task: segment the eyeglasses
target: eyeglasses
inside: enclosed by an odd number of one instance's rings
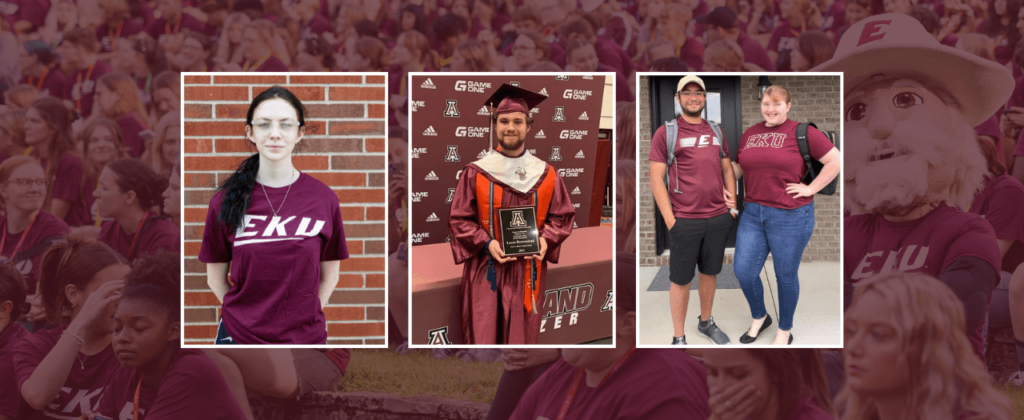
[[[299,124],[295,121],[283,121],[278,124],[278,128],[282,133],[289,134],[294,134],[299,129]],[[262,134],[269,134],[275,125],[269,121],[261,120],[263,121],[258,121],[252,124],[252,126],[257,133]]]
[[[526,51],[531,51],[537,49],[537,47],[530,47],[517,46],[513,47],[513,52]]]
[[[14,183],[23,189],[29,189],[33,184],[37,186],[45,188],[47,185],[47,180],[43,178],[38,178],[34,179],[30,178],[17,178],[6,181],[9,183]]]
[[[699,91],[700,92],[688,91],[681,91],[683,92],[679,92],[679,95],[685,97],[683,98],[701,97],[705,96],[705,92]]]

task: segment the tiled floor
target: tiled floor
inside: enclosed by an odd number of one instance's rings
[[[800,295],[794,319],[793,335],[794,339],[793,345],[838,347],[841,341],[841,267],[839,262],[804,262],[800,268]],[[646,292],[648,287],[659,267],[641,267],[638,277],[639,311],[638,318],[639,326],[638,345],[643,346],[655,346],[666,345],[672,342],[673,327],[670,315],[669,292]],[[730,338],[733,344],[740,345],[738,339],[750,327],[751,317],[748,305],[741,289],[717,290],[712,315],[716,323]],[[711,341],[697,332],[697,317],[700,311],[698,294],[695,290],[691,292],[685,326],[687,342],[691,345],[714,345]],[[772,296],[765,285],[765,304],[774,322],[753,345],[769,346],[774,338],[777,328],[778,318],[771,302]],[[778,291],[771,261],[766,264],[777,303]]]

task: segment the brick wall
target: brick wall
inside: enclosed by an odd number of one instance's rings
[[[385,344],[385,263],[386,175],[385,168],[386,82],[384,76],[342,75],[321,76],[305,75],[215,75],[186,75],[183,82],[184,132],[184,213],[185,267],[184,271],[185,341],[194,344],[213,344],[221,304],[207,286],[204,264],[197,259],[209,202],[215,191],[237,167],[238,163],[255,152],[244,137],[245,115],[252,98],[273,85],[280,85],[294,92],[307,108],[306,133],[293,158],[295,167],[330,186],[338,194],[350,258],[341,262],[339,282],[324,311],[328,322],[329,344]]]
[[[784,86],[791,91],[792,107],[789,113],[789,119],[801,122],[814,122],[820,129],[840,132],[840,119],[842,115],[842,105],[840,99],[840,81],[838,76],[770,76],[772,83]],[[669,264],[667,255],[659,257],[655,255],[655,241],[653,212],[655,207],[649,183],[650,168],[648,159],[652,136],[657,127],[651,125],[650,92],[649,78],[643,75],[637,88],[640,111],[638,115],[638,140],[640,144],[640,154],[638,158],[640,166],[640,216],[638,226],[640,238],[639,261],[641,266],[660,266]],[[815,195],[815,211],[816,223],[812,237],[803,255],[802,261],[839,261],[840,251],[840,229],[842,221],[840,206],[840,195]],[[757,76],[741,76],[741,119],[742,131],[763,120],[760,113],[760,102],[757,97]],[[732,263],[732,253],[726,254],[726,263]]]

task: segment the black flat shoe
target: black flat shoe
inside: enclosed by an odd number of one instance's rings
[[[793,335],[791,334],[789,335],[788,344],[786,345],[791,345],[793,342]]]
[[[764,321],[757,334],[757,336],[752,337],[748,335],[748,332],[745,332],[739,339],[740,342],[744,344],[749,344],[754,342],[764,330],[768,328],[772,323],[772,319],[770,315],[766,315],[766,320]]]

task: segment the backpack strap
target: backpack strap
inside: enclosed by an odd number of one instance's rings
[[[710,120],[706,120],[716,136],[722,144],[720,144],[720,159],[726,158],[726,155],[724,151],[724,144],[725,140],[722,134],[721,129],[718,124]]]
[[[665,123],[667,148],[666,151],[667,158],[665,180],[666,187],[669,186],[670,175],[669,175],[671,166],[675,163],[675,156],[674,152],[677,144],[678,136],[678,127],[675,120],[670,120]]]
[[[816,175],[812,166],[812,161],[809,153],[808,138],[808,126],[812,126],[818,129],[814,123],[800,123],[797,127],[796,132],[798,149],[802,157],[808,172],[813,180],[816,176]]]

